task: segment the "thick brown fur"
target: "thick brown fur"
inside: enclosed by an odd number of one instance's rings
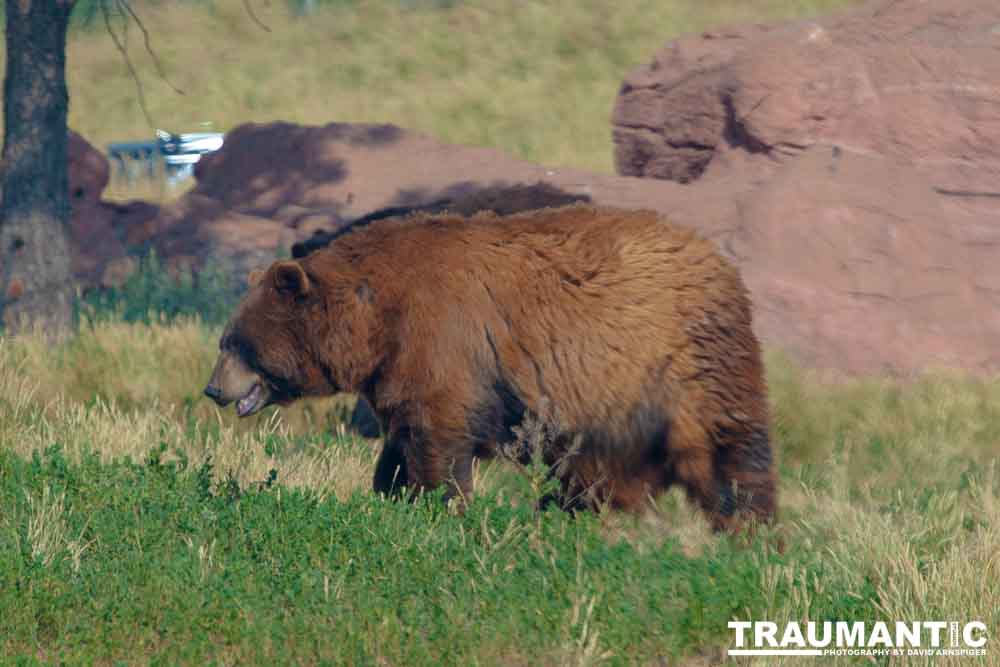
[[[565,505],[601,503],[637,511],[653,496],[677,482],[707,514],[716,530],[737,530],[750,520],[769,520],[775,512],[775,481],[768,432],[768,408],[760,349],[752,329],[750,300],[736,268],[719,255],[712,243],[663,221],[654,213],[575,205],[504,217],[484,213],[471,218],[426,215],[385,221],[353,232],[303,259],[276,263],[249,292],[227,329],[221,347],[236,352],[267,381],[274,402],[344,391],[363,394],[389,431],[374,477],[375,490],[392,494],[405,486],[423,490],[445,485],[450,495],[470,495],[473,458],[492,454],[527,414],[550,414],[562,434],[543,456],[558,466]]]

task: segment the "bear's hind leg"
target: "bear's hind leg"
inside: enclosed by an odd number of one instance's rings
[[[672,473],[669,478],[683,486],[689,499],[705,512],[715,532],[732,531],[734,527],[735,499],[730,487],[724,480],[717,458],[714,453],[717,445],[696,416],[690,412],[680,409],[675,412],[670,431],[668,451]]]
[[[682,485],[689,499],[704,511],[716,532],[728,530],[733,512],[732,498],[720,480],[716,478],[715,469],[710,451],[694,449],[676,455],[674,462],[675,480]]]
[[[566,474],[559,478],[552,469],[547,476],[547,481],[558,479],[560,489],[543,494],[537,501],[536,507],[540,511],[545,511],[554,507],[573,515],[582,512],[597,510],[599,504],[595,499],[593,489],[583,484],[572,474]]]
[[[734,442],[729,437],[716,444],[716,470],[728,503],[732,508],[729,530],[741,530],[747,523],[768,522],[773,519],[776,507],[776,483],[773,468],[773,458],[766,429],[761,428],[753,431]]]

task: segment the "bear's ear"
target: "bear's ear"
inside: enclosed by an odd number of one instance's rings
[[[273,268],[273,279],[275,287],[281,292],[298,297],[306,296],[310,291],[311,287],[310,280],[299,262],[292,260],[284,260],[276,263]]]
[[[253,269],[248,275],[247,279],[247,283],[249,287],[255,287],[260,281],[265,272],[259,269]]]
[[[367,281],[363,281],[356,287],[355,292],[359,300],[360,301],[365,304],[371,304],[374,299],[374,292]]]

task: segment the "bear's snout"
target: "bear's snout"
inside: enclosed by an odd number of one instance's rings
[[[224,405],[225,401],[223,399],[222,390],[218,387],[210,383],[204,388],[204,394],[220,405]]]

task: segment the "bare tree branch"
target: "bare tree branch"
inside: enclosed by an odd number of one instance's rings
[[[154,129],[156,127],[147,108],[143,85],[127,50],[129,22],[134,22],[141,32],[143,37],[144,47],[153,62],[159,77],[177,94],[184,95],[184,91],[173,84],[167,76],[161,61],[152,47],[150,34],[145,25],[133,8],[128,0],[99,0],[99,5],[107,31],[123,59],[136,87],[139,106],[149,126]],[[110,6],[112,2],[123,18],[122,33],[120,37],[112,28]],[[258,18],[248,0],[242,0],[246,12],[259,27],[267,32],[272,30]]]
[[[254,22],[262,29],[270,33],[271,29],[266,25],[257,17],[252,8],[250,4],[250,0],[243,0],[243,5],[247,13]]]
[[[118,5],[128,14],[139,28],[143,35],[145,48],[152,60],[159,76],[178,94],[184,95],[184,92],[174,85],[167,77],[161,62],[152,47],[149,33],[144,24],[132,8],[127,0],[115,0]]]
[[[137,93],[138,103],[143,114],[148,124],[151,128],[155,127],[146,105],[143,84],[136,71],[134,66],[122,41],[112,28],[110,13],[108,6],[108,0],[101,0],[100,7],[102,15],[107,31],[111,38],[116,48],[122,56],[126,66],[135,84]]]

